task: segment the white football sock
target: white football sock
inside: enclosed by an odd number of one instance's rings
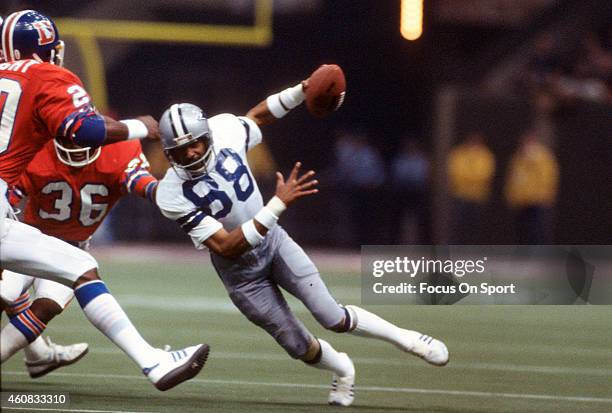
[[[321,347],[321,358],[318,363],[312,364],[308,364],[315,368],[329,370],[341,377],[351,376],[355,374],[354,366],[346,354],[337,352],[329,343],[322,339],[318,339]]]
[[[345,306],[349,311],[353,319],[352,322],[353,329],[350,333],[357,336],[375,338],[389,342],[402,349],[406,348],[406,338],[417,340],[420,335],[418,332],[402,329],[374,314],[356,306],[350,305]]]
[[[25,336],[11,323],[7,323],[0,333],[0,363],[2,363],[12,356],[15,353],[29,344]]]
[[[48,358],[49,348],[47,344],[42,337],[43,336],[38,336],[34,341],[24,348],[24,351],[27,361],[36,361],[46,359]]]
[[[416,331],[403,329],[392,324],[376,315],[356,306],[349,305],[345,307],[350,313],[352,318],[351,323],[353,329],[350,333],[358,336],[374,338],[386,341],[394,345],[401,350],[412,354],[422,358],[431,364],[438,366],[443,366],[448,363],[448,350],[445,344],[440,341]]]
[[[114,297],[108,292],[101,281],[97,281],[79,286],[75,291],[78,300],[81,295],[91,294],[82,299],[87,302],[82,308],[84,313],[91,323],[96,327],[120,348],[142,368],[150,367],[158,362],[159,357],[156,350],[145,341],[133,325]],[[95,291],[92,293],[81,290],[84,288],[90,290],[102,289],[103,292]],[[83,304],[80,299],[78,303]]]

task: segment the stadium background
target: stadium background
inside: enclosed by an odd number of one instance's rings
[[[319,171],[323,187],[320,195],[289,211],[283,223],[300,241],[317,246],[355,248],[362,244],[390,244],[402,239],[393,209],[398,197],[390,175],[391,163],[408,137],[420,143],[430,163],[419,243],[457,242],[449,231],[454,220],[446,173],[446,162],[450,148],[472,130],[482,131],[497,161],[491,197],[479,220],[482,225],[469,227],[471,244],[518,244],[512,213],[502,195],[508,163],[523,130],[535,125],[557,157],[560,172],[559,189],[548,242],[607,244],[612,223],[612,194],[607,176],[612,159],[609,70],[602,79],[607,90],[604,99],[567,98],[552,109],[541,108],[534,90],[516,85],[531,74],[529,64],[537,38],[548,32],[555,35],[559,69],[569,76],[583,54],[585,35],[596,34],[609,56],[612,4],[606,0],[442,1],[425,2],[423,36],[412,42],[400,36],[400,3],[395,1],[217,1],[104,1],[25,2],[8,1],[5,10],[30,5],[57,17],[68,42],[67,65],[81,76],[101,108],[121,118],[147,113],[157,117],[173,101],[189,101],[200,105],[211,115],[224,112],[241,114],[266,96],[307,77],[320,63],[336,62],[345,69],[349,90],[343,109],[325,120],[314,119],[302,108],[263,131],[268,151],[255,162],[258,179],[267,195],[271,192],[269,181],[276,166],[285,171],[296,159]],[[343,134],[363,134],[383,158],[383,182],[373,191],[374,205],[351,215],[349,194],[344,193],[337,174],[336,139]],[[118,240],[186,242],[184,236],[149,205],[127,198],[111,217],[121,225],[108,225]],[[154,25],[158,23],[203,24],[199,37]],[[145,144],[158,176],[167,168],[157,145]],[[342,227],[367,227],[368,239],[350,234]],[[108,24],[118,22],[154,24],[147,28],[128,26],[124,31]]]
[[[336,140],[343,134],[365,135],[382,157],[386,175],[406,137],[420,142],[430,162],[424,223],[418,243],[444,243],[452,240],[452,204],[447,181],[447,158],[452,146],[473,130],[482,130],[498,161],[492,195],[469,239],[475,244],[516,244],[512,212],[503,197],[505,173],[522,131],[535,124],[559,161],[560,185],[552,226],[554,243],[610,244],[612,190],[608,166],[612,164],[610,74],[602,79],[607,91],[604,99],[565,95],[552,109],[534,99],[539,91],[516,85],[528,72],[535,41],[545,32],[556,36],[564,71],[579,59],[585,34],[594,32],[610,54],[612,3],[605,0],[437,0],[425,1],[423,34],[416,42],[400,37],[400,1],[246,0],[220,1],[211,0],[141,1],[102,0],[24,1],[7,0],[0,5],[0,15],[30,6],[55,18],[68,46],[67,67],[79,74],[100,108],[122,119],[148,113],[157,118],[172,101],[188,101],[201,105],[207,113],[243,113],[269,94],[296,83],[322,63],[337,63],[346,70],[348,96],[341,110],[325,120],[313,119],[302,107],[263,131],[267,149],[254,160],[265,197],[273,193],[269,178],[276,167],[286,171],[296,159],[321,172],[321,195],[296,205],[282,217],[285,228],[314,255],[332,291],[341,302],[359,301],[358,246],[367,243],[389,244],[404,239],[390,213],[398,194],[388,178],[377,189],[372,210],[352,216],[349,223],[372,230],[367,242],[343,230],[352,209],[337,175]],[[197,411],[319,411],[328,379],[287,360],[266,336],[233,311],[204,256],[193,251],[185,235],[144,201],[128,197],[116,208],[92,252],[99,257],[106,280],[144,335],[157,343],[187,344],[202,336],[220,351],[199,380],[167,395],[155,393],[96,331],[88,327],[75,307],[50,327],[49,332],[58,342],[89,341],[93,352],[80,364],[36,383],[27,379],[18,356],[2,367],[3,390],[69,389],[73,394],[73,409],[97,409],[101,411]],[[611,411],[610,307],[569,307],[423,308],[380,306],[374,309],[396,322],[436,334],[448,341],[456,363],[443,370],[432,370],[414,360],[400,361],[394,351],[374,342],[362,347],[349,338],[329,337],[356,357],[361,387],[355,411],[524,411]],[[128,39],[106,22],[203,24],[201,34],[176,43],[158,38],[175,33],[164,26],[140,27],[143,36]],[[167,167],[157,146],[145,142],[145,148],[158,176]],[[293,303],[317,334],[324,333]]]

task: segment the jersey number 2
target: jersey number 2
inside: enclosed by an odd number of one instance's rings
[[[20,98],[22,94],[22,88],[18,81],[6,78],[0,78],[0,154],[4,153],[8,148],[12,135]],[[67,89],[68,94],[72,96],[74,106],[78,108],[90,102],[90,99],[85,90],[80,85],[73,85]]]
[[[0,81],[0,155],[8,149],[8,148],[12,134],[17,112],[17,109],[22,92],[19,82],[6,78],[2,78]]]

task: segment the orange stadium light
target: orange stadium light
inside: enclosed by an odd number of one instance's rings
[[[408,40],[413,41],[421,37],[423,30],[423,0],[401,0],[401,11],[400,32],[403,37]]]

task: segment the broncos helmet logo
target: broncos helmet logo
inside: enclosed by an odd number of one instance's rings
[[[50,21],[46,20],[37,21],[31,24],[38,33],[38,45],[42,46],[50,44],[54,42],[56,37],[55,35],[55,31]]]

